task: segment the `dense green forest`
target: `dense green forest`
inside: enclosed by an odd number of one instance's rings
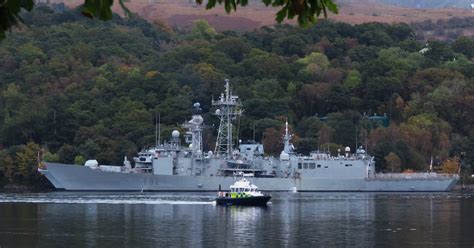
[[[265,144],[267,154],[278,154],[281,149],[281,137],[284,120],[288,119],[295,134],[293,142],[300,153],[327,147],[333,152],[344,146],[364,145],[376,159],[378,171],[427,170],[431,159],[444,170],[456,170],[458,163],[470,168],[474,161],[474,39],[467,37],[458,37],[449,43],[435,40],[417,41],[414,29],[405,24],[368,23],[354,26],[344,23],[321,21],[313,27],[305,29],[289,25],[266,27],[247,33],[217,32],[204,21],[198,21],[191,30],[176,30],[161,22],[149,23],[137,17],[126,19],[115,16],[112,21],[104,22],[85,18],[76,11],[57,5],[52,7],[40,6],[22,17],[28,26],[10,33],[0,44],[0,184],[39,184],[42,180],[36,171],[37,152],[42,149],[45,160],[80,164],[92,157],[104,164],[121,164],[124,155],[131,157],[141,148],[154,144],[156,115],[161,114],[161,137],[168,137],[173,129],[180,129],[180,124],[190,117],[192,104],[200,101],[208,128],[205,134],[205,148],[212,150],[218,119],[212,115],[211,100],[222,92],[225,78],[230,79],[232,87],[242,100],[245,111],[238,128],[239,140],[255,139]],[[389,126],[374,120],[373,115],[389,117]]]

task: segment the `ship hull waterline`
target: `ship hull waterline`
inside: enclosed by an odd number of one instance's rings
[[[234,198],[226,197],[220,197],[216,198],[216,205],[227,206],[267,206],[267,202],[271,199],[271,196],[253,196],[251,197]]]
[[[233,177],[207,176],[192,176],[160,175],[132,173],[106,172],[83,166],[51,163],[47,163],[47,168],[40,171],[58,190],[77,191],[190,191],[218,191],[219,187],[224,188],[229,188],[235,180]],[[423,179],[406,177],[407,178],[381,179],[338,179],[316,178],[251,178],[252,183],[259,185],[259,189],[263,191],[274,191],[323,192],[327,191],[354,192],[439,192],[450,191],[457,181],[458,177],[432,178]]]

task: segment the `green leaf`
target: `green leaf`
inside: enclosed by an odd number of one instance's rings
[[[91,18],[96,17],[102,20],[108,20],[112,19],[112,12],[111,7],[113,4],[113,0],[85,0],[84,4],[82,8],[82,14],[86,16]]]
[[[229,13],[230,13],[231,9],[231,3],[227,0],[225,2],[225,3],[224,7],[226,12]]]
[[[33,0],[0,0],[0,40],[5,38],[5,32],[10,30],[14,26],[19,26],[23,22],[19,14],[22,9],[30,12],[33,8],[34,4]]]
[[[287,7],[284,7],[284,8],[277,12],[276,16],[276,20],[279,24],[280,23],[286,18],[288,10]]]
[[[134,14],[126,7],[125,2],[127,0],[119,0],[119,3],[121,7],[124,12],[124,14],[128,17],[132,16]]]
[[[206,9],[210,9],[214,7],[215,7],[216,3],[216,0],[209,0],[206,6]],[[198,4],[200,4],[199,2]]]

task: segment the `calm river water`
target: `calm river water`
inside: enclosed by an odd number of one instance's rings
[[[261,247],[429,247],[474,247],[474,194],[438,193],[275,193],[269,207],[220,207],[213,204],[214,193],[102,193],[54,192],[39,194],[0,194],[0,247],[207,247],[238,247],[242,246]]]

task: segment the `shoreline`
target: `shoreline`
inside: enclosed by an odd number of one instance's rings
[[[0,188],[0,193],[45,193],[55,191],[55,189],[54,188],[40,187],[30,186],[14,184],[8,184],[1,187]]]
[[[460,185],[458,184],[453,187],[453,189],[449,192],[464,193],[469,193],[474,192],[474,184],[464,185]]]

